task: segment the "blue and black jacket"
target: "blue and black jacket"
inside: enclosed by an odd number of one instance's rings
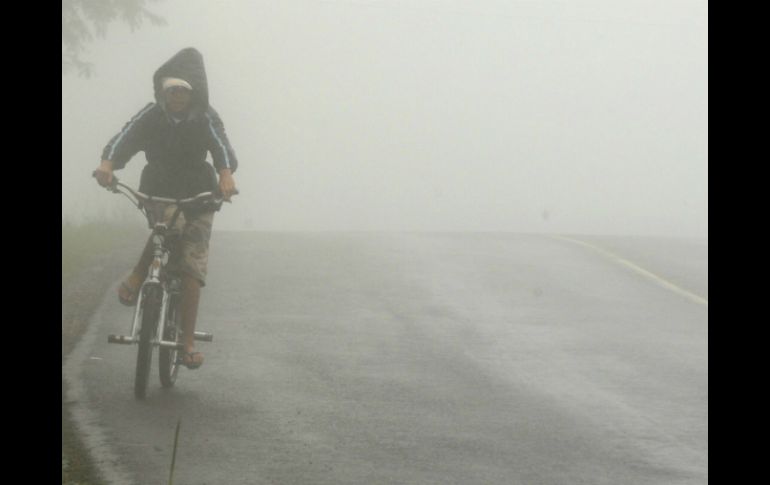
[[[216,171],[227,168],[235,173],[238,161],[226,135],[223,123],[216,111],[208,103],[208,88],[202,56],[195,48],[187,48],[179,52],[156,71],[153,80],[156,102],[150,103],[141,110],[114,136],[103,150],[102,159],[112,161],[114,170],[122,169],[137,152],[144,151],[148,163],[143,170],[139,190],[150,195],[162,197],[181,198],[193,196],[206,191],[217,191]],[[181,78],[188,82],[193,88],[190,106],[186,119],[177,122],[166,112],[162,88],[162,80],[167,77]],[[213,166],[205,159],[210,151],[213,159]]]

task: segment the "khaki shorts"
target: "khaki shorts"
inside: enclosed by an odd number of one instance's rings
[[[197,214],[194,218],[186,219],[184,213],[180,213],[172,230],[174,234],[181,235],[177,241],[177,246],[173,248],[168,267],[170,271],[179,271],[191,275],[200,281],[201,286],[205,286],[205,281],[207,273],[208,253],[214,215],[214,211]],[[169,223],[176,209],[175,204],[164,208],[164,221]]]

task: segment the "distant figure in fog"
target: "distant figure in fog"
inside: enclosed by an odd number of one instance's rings
[[[209,104],[207,82],[202,55],[195,48],[187,48],[180,51],[157,70],[153,77],[155,100],[140,111],[109,142],[103,150],[102,159],[95,175],[100,185],[107,186],[112,182],[114,170],[122,169],[137,152],[144,151],[148,163],[142,171],[139,191],[152,196],[172,198],[188,198],[207,191],[220,192],[227,202],[237,192],[233,175],[238,165],[236,156],[226,136],[223,123],[216,111]],[[181,232],[178,267],[182,277],[182,324],[184,339],[183,364],[189,368],[198,368],[203,362],[203,354],[194,350],[194,335],[201,287],[205,286],[209,247],[214,211],[181,214],[176,226]],[[149,239],[139,261],[128,278],[120,285],[118,297],[122,304],[133,306],[137,301],[138,291],[146,277],[153,256]],[[212,154],[213,166],[206,161],[207,151]],[[173,211],[166,211],[169,218]]]

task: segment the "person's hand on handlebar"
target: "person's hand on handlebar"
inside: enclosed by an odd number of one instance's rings
[[[228,202],[231,202],[230,197],[239,193],[237,189],[230,169],[221,169],[219,172],[219,188],[222,194],[223,199]]]
[[[93,174],[100,186],[106,187],[110,186],[113,181],[113,170],[112,161],[108,160],[102,160],[101,163],[93,173]]]

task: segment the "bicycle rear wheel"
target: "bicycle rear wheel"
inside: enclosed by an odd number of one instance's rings
[[[151,366],[153,347],[152,340],[155,335],[160,311],[162,295],[159,288],[155,286],[147,286],[145,295],[142,300],[142,320],[141,324],[139,346],[137,358],[134,392],[137,399],[145,399]]]
[[[162,386],[166,388],[172,387],[175,383],[179,369],[179,350],[165,347],[160,347],[159,352],[159,375]],[[181,343],[181,312],[178,295],[172,295],[169,299],[168,309],[164,329],[163,340]]]

